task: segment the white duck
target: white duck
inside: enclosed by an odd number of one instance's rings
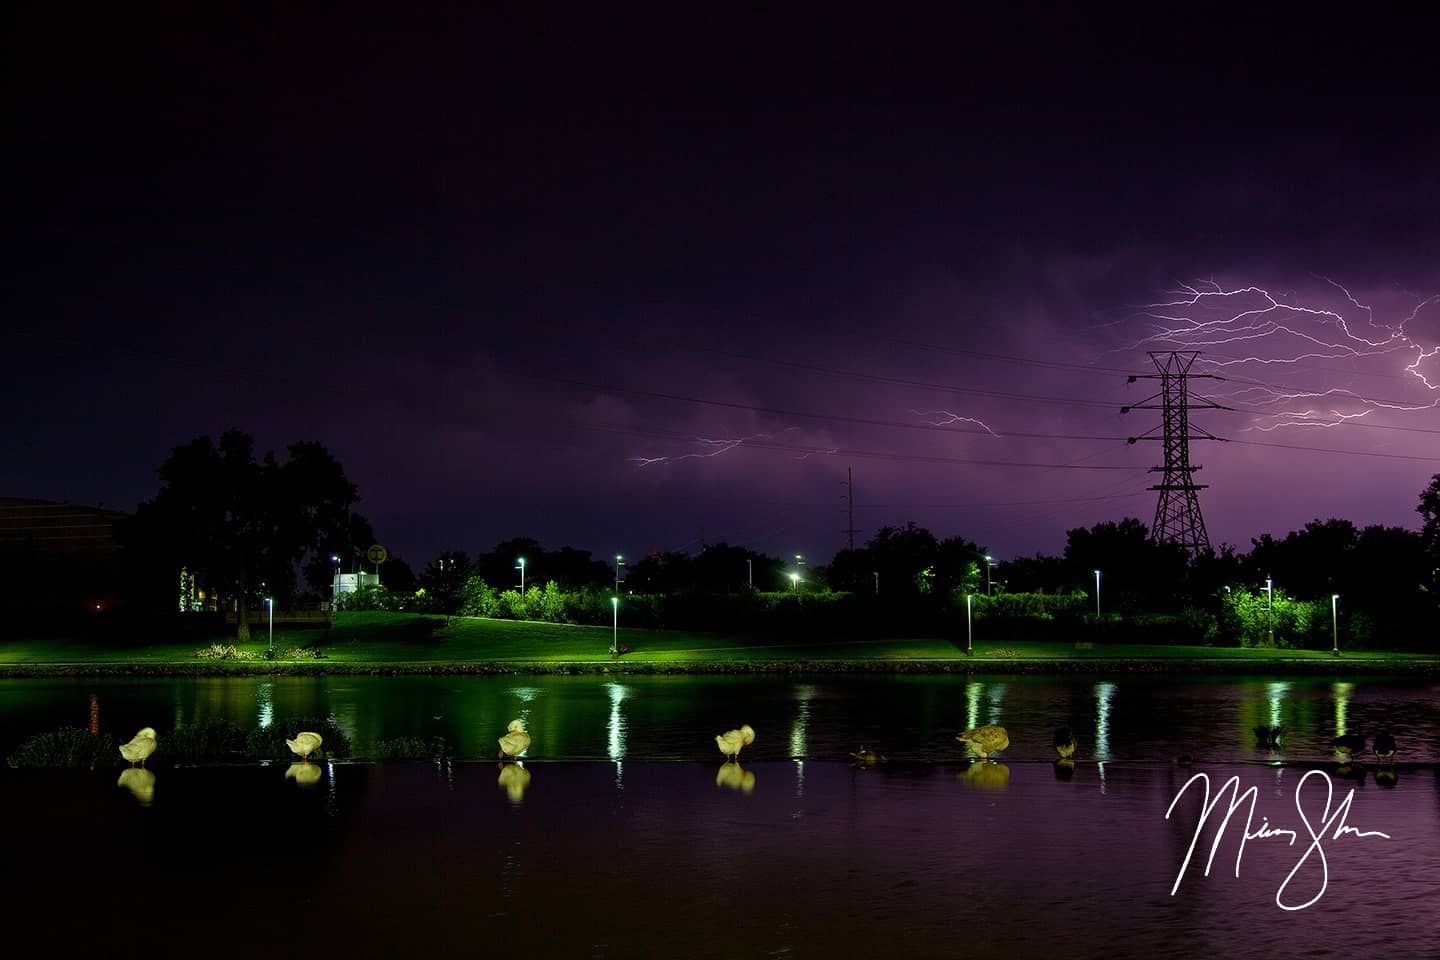
[[[983,759],[989,759],[991,753],[1006,749],[1009,744],[1008,734],[1005,728],[998,726],[986,725],[965,731],[956,737],[957,741],[968,743],[973,750]]]
[[[505,756],[517,757],[528,748],[531,742],[531,737],[526,730],[524,721],[519,718],[510,722],[507,728],[508,732],[498,740],[500,751],[498,755],[502,760]]]
[[[731,730],[714,738],[721,753],[728,759],[738,760],[738,756],[742,747],[751,744],[755,738],[755,731],[747,724],[743,724],[740,728]]]
[[[120,745],[119,750],[123,758],[129,761],[132,766],[138,761],[142,767],[146,758],[153,754],[157,746],[156,731],[150,727],[145,727],[140,730],[130,742]]]
[[[302,762],[307,762],[309,754],[320,747],[322,743],[322,738],[319,734],[308,731],[302,731],[296,735],[294,739],[286,739],[286,744],[296,755],[300,757]]]

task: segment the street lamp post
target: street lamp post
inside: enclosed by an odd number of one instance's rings
[[[1274,647],[1273,613],[1273,582],[1271,578],[1267,578],[1267,617],[1268,643],[1269,647]]]
[[[266,600],[269,625],[269,647],[273,652],[273,598],[267,597]]]
[[[746,557],[747,569],[747,585],[753,589],[753,565],[752,558]]]
[[[993,595],[993,591],[991,573],[994,565],[993,558],[989,555],[985,555],[984,559],[986,563],[987,583],[987,596]]]
[[[517,565],[520,572],[520,586],[519,591],[522,598],[525,591],[524,581],[525,575],[525,557],[519,557],[518,560]]]
[[[967,656],[973,656],[973,642],[972,619],[971,613],[972,605],[972,595],[966,594],[967,608]]]
[[[612,598],[612,644],[610,650],[612,657],[618,656],[618,596]]]
[[[333,565],[332,588],[332,600],[331,609],[333,614],[338,597],[339,573],[339,556],[331,554],[330,559]]]
[[[1096,613],[1097,621],[1101,615],[1100,590],[1100,586],[1101,570],[1094,570],[1096,583]]]
[[[1338,656],[1338,621],[1337,616],[1338,594],[1332,594],[1332,655]]]
[[[789,575],[792,580],[795,592],[798,594],[798,583],[800,578],[798,573],[793,573],[793,572]]]
[[[620,584],[623,582],[620,576],[620,571],[624,564],[622,555],[617,554],[615,558],[615,591],[618,595]]]

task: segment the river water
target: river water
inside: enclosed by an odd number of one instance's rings
[[[316,764],[166,766],[116,782],[121,770],[0,770],[1,851],[11,883],[0,916],[45,930],[55,950],[250,956],[258,952],[377,955],[502,951],[540,957],[1304,957],[1379,952],[1403,958],[1440,956],[1440,686],[1390,679],[881,676],[853,677],[465,677],[0,681],[0,749],[8,755],[26,734],[89,723],[93,695],[101,729],[123,740],[144,724],[160,732],[216,715],[249,727],[326,714],[352,737],[356,759]],[[1329,739],[1358,729],[1395,735],[1398,762],[1336,765]],[[444,759],[410,763],[367,762],[377,740],[401,736],[443,739]],[[983,722],[1006,725],[1012,744],[990,763],[968,761],[954,733]],[[1249,798],[1222,832],[1228,799],[1203,823],[1203,790],[1214,798],[1232,777],[1237,792],[1253,789],[1252,839],[1243,842]],[[518,715],[535,737],[521,764],[495,762],[495,740]],[[713,736],[746,721],[758,734],[736,764],[723,764]],[[1066,723],[1078,740],[1074,768],[1056,765],[1050,732]],[[883,750],[889,762],[861,770],[846,759],[861,743]],[[1279,749],[1257,747],[1254,726],[1283,726]]]

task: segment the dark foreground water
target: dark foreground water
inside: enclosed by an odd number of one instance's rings
[[[0,914],[8,929],[38,932],[55,955],[248,956],[813,957],[1440,957],[1439,704],[1434,686],[1387,682],[1036,678],[646,678],[616,682],[580,677],[264,681],[26,682],[0,686],[0,729],[8,752],[24,730],[84,724],[95,693],[103,730],[127,737],[144,722],[160,731],[217,713],[250,725],[327,712],[348,728],[360,753],[380,736],[439,736],[464,747],[440,762],[176,766],[158,762],[152,771],[0,769],[0,855],[7,881]],[[1401,745],[1398,765],[1336,764],[1327,744],[1339,725],[1392,729]],[[1014,742],[995,764],[965,762],[953,733],[977,722],[1004,722]],[[521,765],[482,760],[508,720],[524,712],[536,736],[529,759]],[[1255,801],[1246,800],[1222,834],[1223,803],[1202,828],[1204,782],[1214,796],[1230,778]],[[748,720],[759,735],[738,764],[722,764],[713,733]],[[1081,742],[1074,768],[1056,766],[1048,734],[1067,721]],[[892,756],[878,769],[854,769],[842,757],[867,740]],[[1250,727],[1273,719],[1288,729],[1280,750],[1257,749]]]
[[[1166,807],[1195,770],[1148,764],[1111,764],[1102,784],[1096,764],[1080,764],[1066,781],[1047,763],[923,765],[858,771],[838,762],[771,762],[725,767],[718,763],[605,763],[316,765],[314,783],[283,766],[159,770],[141,796],[116,785],[117,771],[8,771],[4,776],[7,928],[37,931],[61,954],[393,956],[511,955],[545,957],[1178,957],[1435,956],[1440,900],[1440,785],[1433,771],[1402,771],[1392,788],[1335,779],[1335,805],[1354,788],[1346,823],[1391,837],[1331,837],[1281,892],[1309,840],[1251,839],[1234,877],[1240,832],[1233,824],[1208,878],[1202,875],[1207,843],[1172,894],[1201,806],[1188,792],[1167,822]],[[1301,770],[1218,765],[1204,772],[1259,788],[1255,825],[1305,829],[1293,801]],[[1324,776],[1308,780],[1301,803],[1317,825],[1324,819]],[[1307,910],[1281,910],[1277,891],[1293,906],[1320,896]]]

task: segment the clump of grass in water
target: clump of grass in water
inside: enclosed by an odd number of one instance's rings
[[[442,759],[446,754],[446,743],[443,737],[436,736],[429,741],[413,737],[402,737],[378,740],[374,748],[375,759],[383,761],[428,760]]]
[[[191,761],[233,761],[246,759],[248,751],[247,735],[239,726],[224,718],[210,718],[193,724],[179,726],[170,732],[157,738],[157,754],[164,758]]]
[[[53,732],[39,734],[29,737],[6,759],[9,767],[90,767],[119,765],[121,760],[115,740],[108,734],[93,734],[82,728],[67,727]]]

